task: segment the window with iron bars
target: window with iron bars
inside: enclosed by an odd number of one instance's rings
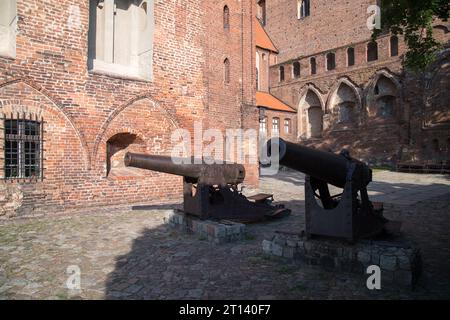
[[[43,175],[43,122],[37,120],[18,119],[4,119],[4,178],[7,180],[21,179],[26,180],[35,180],[42,179]]]

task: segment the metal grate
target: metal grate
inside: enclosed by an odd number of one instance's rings
[[[26,117],[24,113],[22,116],[17,113],[15,117],[12,113],[9,117],[3,117],[4,123],[4,178],[7,180],[26,180],[35,181],[43,178],[43,121],[36,116]]]

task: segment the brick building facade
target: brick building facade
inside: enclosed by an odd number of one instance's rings
[[[331,1],[321,0],[273,0],[264,2],[265,29],[278,50],[278,62],[270,66],[270,93],[297,110],[297,121],[298,125],[297,140],[304,144],[336,151],[346,148],[355,156],[372,164],[383,165],[394,165],[399,162],[410,162],[422,163],[428,161],[439,163],[450,160],[450,153],[449,62],[449,22],[436,21],[434,29],[435,36],[444,46],[435,63],[423,75],[413,75],[404,70],[402,63],[406,49],[401,37],[383,34],[373,43],[371,39],[371,32],[366,25],[370,14],[366,11],[370,5],[377,4],[374,0]]]
[[[29,213],[37,209],[56,210],[72,207],[129,203],[147,203],[158,202],[181,197],[181,178],[123,167],[123,155],[127,150],[153,154],[171,154],[171,133],[178,128],[193,130],[195,121],[201,121],[203,128],[251,128],[258,130],[258,113],[255,107],[254,41],[252,32],[255,6],[253,1],[149,0],[58,0],[2,0],[0,7],[0,214]],[[247,175],[250,183],[257,181],[257,167],[249,167]]]
[[[256,64],[256,105],[259,110],[260,136],[266,138],[279,137],[291,141],[295,141],[297,136],[297,131],[296,110],[279,99],[270,93],[270,66],[277,63],[278,53],[277,49],[264,29],[265,21],[265,0],[259,0],[257,4],[256,16],[254,22],[254,30],[256,50],[255,62]]]

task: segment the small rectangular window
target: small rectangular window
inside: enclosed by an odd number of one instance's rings
[[[300,62],[299,63],[298,61],[293,63],[293,78],[295,79],[300,78],[301,73],[301,69]]]
[[[280,66],[279,71],[279,81],[282,82],[285,80],[285,71],[284,66]]]
[[[311,58],[310,61],[310,65],[311,75],[315,75],[317,73],[316,66],[316,60],[315,58]]]
[[[290,134],[291,132],[291,121],[290,119],[286,119],[284,123],[285,131],[286,134]]]
[[[367,61],[370,62],[378,60],[378,46],[377,42],[371,42],[367,44]]]
[[[333,53],[329,53],[326,55],[327,69],[329,71],[334,70],[336,67],[335,54]]]
[[[298,15],[298,19],[302,19],[310,15],[310,0],[297,0],[297,7]]]
[[[279,118],[273,118],[272,123],[272,134],[279,134],[280,130]]]
[[[398,51],[398,37],[396,36],[392,36],[390,39],[390,45],[391,57],[393,57],[398,56],[399,52]]]
[[[37,121],[25,120],[19,120],[12,119],[8,120],[5,120],[5,151],[5,165],[4,169],[5,173],[5,179],[36,179],[42,177],[42,147],[43,143],[42,136],[42,123]]]

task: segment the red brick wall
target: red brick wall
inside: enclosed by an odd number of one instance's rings
[[[275,0],[273,1],[267,1],[267,23],[265,28],[280,52],[278,57],[279,61],[283,61],[296,58],[302,55],[308,55],[327,50],[331,48],[335,48],[359,42],[370,38],[371,33],[366,26],[368,16],[367,9],[371,4],[376,4],[376,0],[353,0],[349,1],[333,0],[311,0],[310,16],[304,18],[299,20],[297,17],[297,1],[285,0]]]
[[[0,57],[0,113],[24,111],[44,116],[44,159],[45,177],[43,182],[35,183],[8,182],[23,190],[24,199],[20,211],[27,212],[38,207],[57,208],[137,202],[160,202],[181,197],[181,178],[149,172],[141,172],[119,177],[106,175],[106,142],[114,135],[126,132],[136,134],[141,142],[140,150],[145,150],[149,153],[168,154],[171,148],[170,135],[175,128],[193,129],[193,121],[203,121],[204,128],[240,128],[243,124],[242,107],[254,105],[254,48],[251,29],[254,1],[223,1],[177,0],[155,2],[155,30],[153,63],[154,79],[149,82],[92,74],[87,69],[89,1],[64,0],[60,1],[17,0],[18,14],[17,57],[13,60]],[[81,24],[79,28],[68,28],[69,5],[79,6]],[[222,12],[225,2],[231,9],[231,30],[225,34],[222,24]],[[226,56],[231,62],[231,81],[229,85],[223,84],[223,61]]]
[[[329,1],[321,0],[311,1],[311,15],[301,20],[297,19],[296,1],[277,0],[267,2],[267,21],[266,30],[280,52],[278,56],[278,64],[270,67],[271,93],[299,110],[299,130],[298,137],[303,143],[318,147],[330,148],[338,151],[343,148],[348,148],[354,156],[375,164],[391,164],[403,160],[437,160],[450,159],[449,143],[450,131],[450,116],[443,105],[448,105],[448,85],[449,71],[447,67],[448,49],[424,75],[430,80],[424,80],[423,75],[416,76],[405,71],[401,64],[407,47],[399,36],[399,57],[390,57],[390,35],[383,35],[378,40],[378,61],[367,62],[367,45],[371,38],[371,34],[366,25],[368,16],[367,7],[377,1]],[[333,98],[343,80],[351,84],[359,97],[358,124],[352,127],[338,126],[336,110],[331,110]],[[397,85],[395,119],[382,119],[374,117],[371,113],[375,103],[373,96],[375,83],[380,74],[387,74]],[[307,124],[307,113],[303,98],[311,87],[320,99],[324,114],[324,129],[321,139],[309,139],[302,135]],[[435,36],[448,48],[450,38],[448,32],[449,23],[436,21]],[[336,54],[336,70],[326,71],[326,55],[329,51]],[[301,61],[301,77],[293,80],[291,70],[293,61]],[[347,62],[347,50],[350,46],[355,48],[355,65],[348,67]],[[313,56],[317,61],[317,74],[311,75],[310,60]],[[285,66],[285,81],[280,83],[278,74],[280,65]],[[439,150],[432,151],[433,140],[438,140]],[[426,114],[435,120],[427,121],[434,124],[426,125]],[[428,81],[430,88],[425,87]]]

